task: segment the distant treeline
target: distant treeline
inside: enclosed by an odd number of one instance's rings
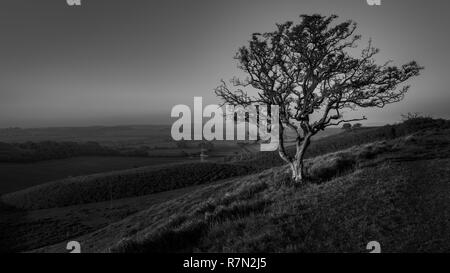
[[[365,144],[377,141],[387,140],[409,135],[424,130],[437,130],[450,128],[450,121],[442,119],[435,119],[428,117],[407,116],[403,123],[392,125],[387,125],[380,127],[364,128],[360,128],[312,141],[310,146],[305,156],[310,158],[316,156],[334,152],[352,147],[352,146]],[[249,166],[258,167],[262,169],[275,166],[279,166],[285,164],[281,159],[277,152],[272,152],[258,153],[247,155],[247,158],[229,158],[225,160],[228,162],[240,162]],[[288,153],[294,154],[296,147],[287,147]]]
[[[64,142],[45,141],[41,142],[10,143],[0,142],[0,162],[32,162],[55,159],[61,159],[79,156],[118,156],[123,155],[120,151],[107,147],[101,145],[96,142],[86,142],[82,143],[74,142]]]

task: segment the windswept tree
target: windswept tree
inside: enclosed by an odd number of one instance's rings
[[[422,68],[414,61],[398,67],[388,62],[378,65],[373,57],[380,51],[370,42],[358,54],[354,54],[361,36],[354,33],[358,25],[352,21],[335,23],[337,16],[314,15],[301,15],[299,24],[288,22],[276,25],[275,31],[262,34],[258,33],[253,34],[248,45],[240,48],[235,57],[241,70],[246,74],[245,79],[233,78],[229,87],[224,81],[214,91],[227,104],[244,107],[254,104],[279,105],[279,145],[278,150],[281,158],[289,164],[292,170],[293,179],[298,183],[305,179],[304,160],[305,152],[310,144],[312,136],[330,126],[336,126],[344,123],[364,120],[366,118],[345,119],[343,115],[345,109],[376,107],[382,108],[386,105],[402,100],[410,86],[402,84],[418,74]],[[288,127],[296,133],[296,153],[292,154],[287,152],[284,137]]]

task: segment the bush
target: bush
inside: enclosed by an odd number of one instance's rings
[[[328,180],[345,172],[353,169],[356,164],[355,156],[349,153],[345,153],[331,154],[313,159],[315,160],[309,163],[310,165],[308,169],[308,172],[312,179],[322,180]]]
[[[344,123],[342,127],[342,129],[343,129],[347,131],[351,130],[352,126],[350,123]]]

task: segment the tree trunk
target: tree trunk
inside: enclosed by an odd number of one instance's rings
[[[300,161],[298,163],[296,159],[291,165],[291,168],[293,177],[292,177],[295,183],[301,183],[304,179],[305,177],[304,172],[303,163],[304,162]]]
[[[309,146],[311,137],[313,135],[309,134],[303,139],[303,141],[299,139],[297,141],[297,148],[295,157],[291,165],[292,175],[293,173],[293,179],[296,183],[300,183],[304,182],[305,178],[304,161],[304,156],[306,151]]]

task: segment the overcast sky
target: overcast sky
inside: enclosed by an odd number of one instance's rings
[[[23,127],[169,123],[171,107],[177,104],[192,105],[194,96],[203,96],[207,103],[218,103],[212,91],[222,78],[226,80],[239,73],[233,58],[237,48],[245,44],[253,32],[272,31],[275,23],[298,19],[299,14],[321,13],[325,15],[338,14],[341,20],[352,19],[359,24],[358,32],[366,39],[372,38],[375,46],[381,49],[380,60],[392,59],[399,65],[414,59],[426,67],[421,76],[411,81],[412,88],[404,101],[381,110],[364,110],[351,115],[367,115],[371,124],[391,123],[400,120],[402,113],[419,112],[437,117],[450,118],[450,93],[447,85],[450,69],[449,47],[450,5],[448,0],[421,1],[417,0],[383,0],[380,7],[366,5],[366,0],[298,0],[236,1],[196,0],[170,1],[94,0],[82,0],[82,7],[69,7],[64,0],[2,0],[0,12],[0,127],[18,126]]]

